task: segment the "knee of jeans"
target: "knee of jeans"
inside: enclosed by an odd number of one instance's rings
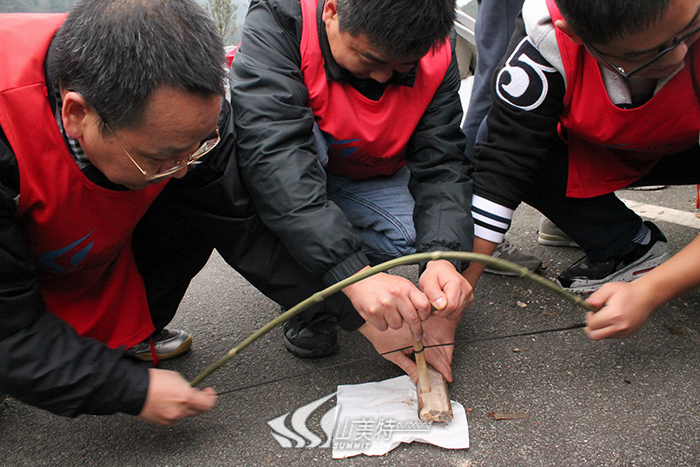
[[[412,254],[417,252],[413,243],[409,243],[403,239],[398,241],[385,238],[383,242],[372,242],[372,244],[363,243],[363,251],[368,258],[371,264],[375,265],[380,263]]]
[[[399,235],[390,240],[394,248],[394,253],[396,257],[412,254],[416,252],[415,245],[416,240],[415,235],[415,231],[407,226],[403,226],[404,228],[399,230]]]
[[[415,238],[404,240],[396,243],[396,247],[398,251],[400,256],[403,256],[413,254],[416,252],[415,243]]]

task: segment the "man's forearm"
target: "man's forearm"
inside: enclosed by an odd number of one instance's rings
[[[485,268],[485,264],[472,261],[468,269],[464,271],[463,275],[472,286],[475,287]],[[479,237],[474,237],[474,248],[472,252],[491,256],[496,249],[497,243],[486,240]]]

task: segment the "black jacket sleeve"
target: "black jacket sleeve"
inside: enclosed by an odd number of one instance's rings
[[[410,140],[407,149],[407,165],[411,173],[409,188],[415,200],[414,220],[417,235],[416,248],[418,252],[441,251],[471,251],[473,245],[471,208],[472,180],[470,176],[472,168],[471,162],[464,155],[466,140],[460,128],[460,124],[463,113],[458,93],[461,82],[455,51],[455,34],[451,36],[452,60],[444,78]],[[462,263],[455,261],[459,270]]]
[[[308,93],[303,80],[300,55],[301,15],[299,2],[278,2],[257,0],[252,2],[245,21],[241,42],[231,69],[231,97],[238,135],[238,154],[242,177],[263,222],[277,235],[294,257],[305,269],[318,276],[328,285],[350,276],[369,263],[361,250],[361,239],[341,210],[327,199],[321,169],[314,146],[312,130],[314,122],[312,111],[307,105]]]
[[[30,259],[21,229],[14,217],[19,195],[19,178],[16,160],[0,129],[0,393],[8,393],[19,400],[61,415],[128,413],[136,415],[140,412],[146,399],[149,379],[147,368],[125,357],[122,350],[113,350],[94,340],[78,336],[70,326],[47,310],[37,284],[37,273]]]
[[[487,117],[488,133],[487,141],[476,145],[475,151],[474,194],[509,209],[515,209],[536,181],[538,175],[553,150],[560,149],[561,142],[557,130],[565,92],[565,84],[562,75],[551,66],[527,37],[520,17],[506,55],[494,72],[491,82],[492,105]]]

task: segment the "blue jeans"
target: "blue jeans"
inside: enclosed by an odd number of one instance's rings
[[[406,255],[415,253],[416,235],[413,220],[414,200],[408,189],[410,171],[405,166],[392,176],[382,176],[364,180],[359,180],[327,173],[327,198],[340,207],[362,238],[363,250],[372,264],[376,264]]]
[[[405,166],[392,176],[380,176],[368,179],[358,180],[325,172],[326,176],[328,200],[332,201],[342,210],[362,239],[363,251],[373,265],[403,256],[415,253],[416,234],[413,220],[414,200],[408,189],[410,172]],[[328,160],[326,139],[315,123],[313,131],[320,166],[325,166]]]

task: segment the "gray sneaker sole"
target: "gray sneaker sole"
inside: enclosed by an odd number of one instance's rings
[[[669,259],[671,256],[668,250],[668,243],[664,242],[658,242],[649,251],[648,253],[637,262],[603,279],[595,280],[578,280],[573,282],[566,290],[576,293],[584,293],[596,291],[606,283],[611,282],[630,282],[639,277],[640,277]],[[557,279],[556,283],[561,285]]]

